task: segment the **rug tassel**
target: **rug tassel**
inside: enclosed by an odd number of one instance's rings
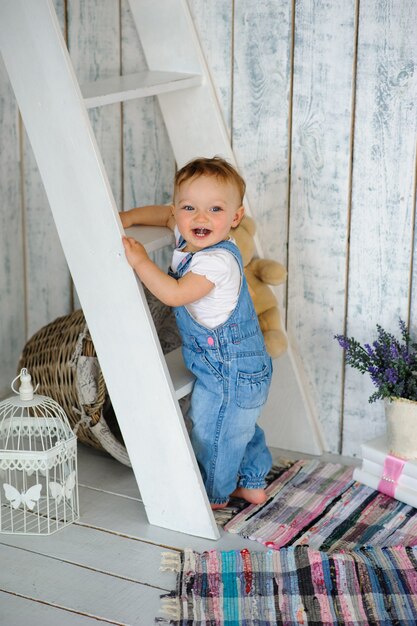
[[[170,618],[174,620],[180,620],[180,602],[178,597],[161,596],[161,611]]]
[[[179,553],[171,552],[163,552],[161,555],[161,560],[160,571],[170,571],[181,572],[181,557]]]

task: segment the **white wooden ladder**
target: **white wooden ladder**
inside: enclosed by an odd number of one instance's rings
[[[150,523],[174,530],[213,539],[219,536],[177,401],[191,389],[192,381],[179,358],[179,350],[164,359],[141,285],[126,262],[121,242],[122,229],[115,203],[87,113],[88,108],[145,96],[157,95],[177,163],[181,165],[194,156],[220,154],[231,162],[235,161],[222,117],[185,0],[130,0],[131,8],[150,71],[98,81],[80,90],[51,0],[0,0],[0,48],[36,159],[64,251],[98,356]],[[150,251],[170,242],[170,233],[163,229],[139,228],[134,234]],[[321,452],[319,438],[306,415],[304,402],[298,403],[307,438],[313,442],[311,452]],[[305,401],[291,365],[289,370],[294,382],[292,393]]]

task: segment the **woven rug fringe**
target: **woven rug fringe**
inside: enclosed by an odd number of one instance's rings
[[[166,615],[172,620],[177,621],[181,618],[181,611],[180,600],[178,597],[172,596],[170,594],[166,596],[161,596],[161,611]]]
[[[171,571],[180,572],[181,568],[181,556],[179,553],[169,552],[162,552],[161,556],[161,560],[160,571]]]
[[[160,596],[161,602],[161,612],[167,616],[167,619],[163,618],[158,618],[158,623],[171,624],[177,623],[181,615],[181,611],[180,600],[176,591],[172,591]],[[170,551],[170,552],[161,552],[161,560],[160,571],[171,571],[179,574],[182,568],[181,555],[182,554]]]

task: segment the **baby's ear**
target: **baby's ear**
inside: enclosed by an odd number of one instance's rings
[[[236,212],[232,223],[232,227],[234,228],[238,226],[242,219],[244,215],[244,209],[243,205],[239,207]]]

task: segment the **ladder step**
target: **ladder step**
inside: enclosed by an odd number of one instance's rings
[[[183,360],[181,348],[178,348],[165,355],[167,365],[175,391],[176,398],[179,399],[183,397],[192,391],[194,381],[194,377],[188,369],[186,368]]]
[[[159,249],[174,243],[174,234],[169,228],[157,226],[132,226],[125,231],[128,236],[132,237],[141,243],[145,248],[148,253],[153,252]]]
[[[117,76],[99,80],[87,84],[81,85],[81,91],[87,108],[91,108],[133,99],[147,97],[197,86],[201,85],[202,79],[200,75],[173,72],[155,71],[145,71],[129,75]]]

